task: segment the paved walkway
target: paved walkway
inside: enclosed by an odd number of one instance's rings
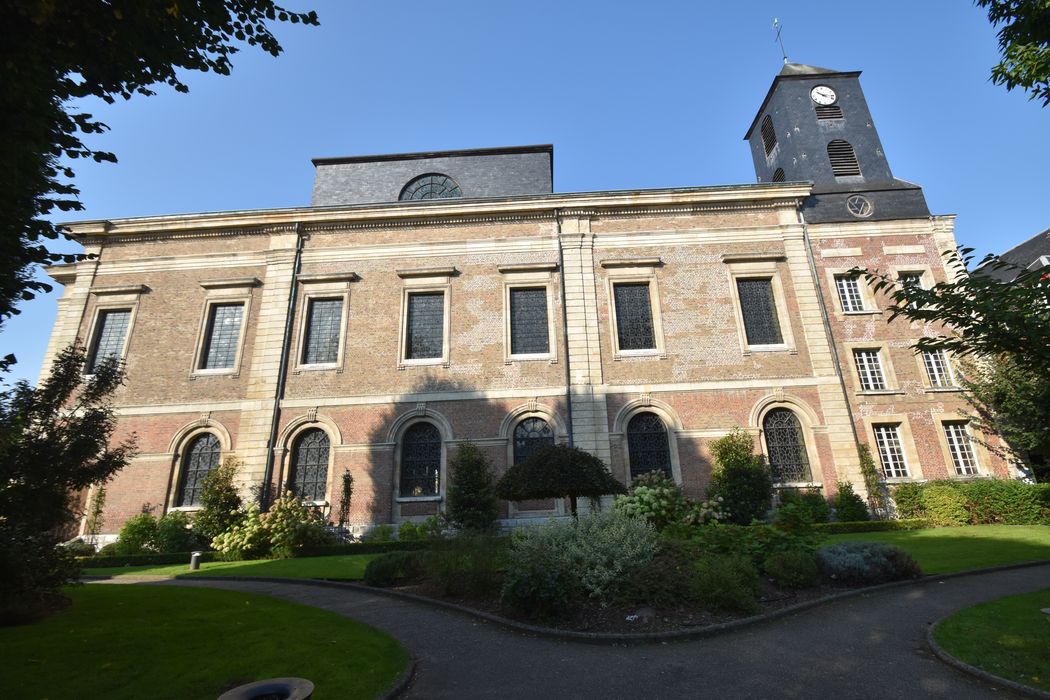
[[[176,580],[162,585],[201,586],[263,593],[323,608],[357,619],[393,635],[418,661],[416,676],[405,698],[481,698],[558,700],[565,698],[818,698],[833,700],[852,698],[1013,698],[1007,690],[996,690],[941,664],[924,645],[927,624],[953,611],[989,599],[1050,587],[1050,565],[1036,567],[921,583],[824,605],[780,620],[705,639],[657,645],[601,646],[530,636],[460,614],[362,592],[284,583]]]

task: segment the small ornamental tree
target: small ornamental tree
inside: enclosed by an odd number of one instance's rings
[[[241,461],[229,456],[224,462],[205,476],[200,497],[201,508],[197,513],[193,522],[194,530],[209,541],[229,529],[241,520],[243,503],[234,482],[235,477],[241,466]]]
[[[512,501],[553,498],[569,498],[572,516],[577,517],[578,497],[597,498],[604,495],[618,495],[627,493],[626,487],[613,477],[600,459],[578,448],[561,445],[556,445],[539,451],[523,462],[509,468],[496,486],[496,494],[501,498]]]
[[[338,514],[338,527],[343,536],[346,536],[349,523],[352,497],[353,493],[354,479],[349,469],[343,471],[340,480],[340,502]]]
[[[95,367],[93,375],[86,380],[82,373],[86,355],[82,347],[72,346],[57,354],[49,378],[35,389],[23,381],[0,393],[0,572],[0,623],[29,618],[47,609],[49,598],[63,585],[76,578],[80,570],[64,548],[57,548],[79,516],[73,495],[92,485],[102,483],[124,467],[134,452],[134,436],[119,442],[111,440],[117,424],[110,397],[123,381],[123,371],[118,362],[106,361]]]
[[[712,442],[710,446],[718,466],[712,474],[707,493],[709,499],[721,498],[722,507],[731,523],[743,525],[750,524],[752,520],[763,518],[772,505],[773,484],[770,470],[763,457],[754,451],[754,438],[745,430],[736,428],[724,437]]]
[[[499,513],[499,508],[495,490],[495,481],[492,466],[487,456],[470,441],[461,444],[449,465],[451,474],[448,490],[447,516],[452,525],[463,530],[479,532],[489,531],[493,529]]]

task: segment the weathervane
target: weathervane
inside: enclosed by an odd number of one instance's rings
[[[778,18],[774,18],[772,26],[776,33],[775,41],[779,42],[781,48],[783,59],[785,64],[788,63],[788,59],[781,35],[782,25]]]

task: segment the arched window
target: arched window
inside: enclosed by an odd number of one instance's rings
[[[449,176],[438,173],[432,173],[417,177],[409,182],[403,189],[398,199],[403,201],[461,197],[462,193],[458,183]]]
[[[659,416],[650,412],[642,412],[633,416],[628,423],[627,429],[628,454],[630,465],[631,478],[653,471],[660,471],[672,478],[672,473],[667,429]]]
[[[204,433],[193,439],[186,450],[182,461],[181,480],[177,501],[177,506],[193,506],[198,505],[205,477],[218,466],[220,458],[221,448],[218,437],[211,433]]]
[[[514,430],[513,457],[514,464],[518,464],[524,461],[540,450],[555,445],[553,430],[548,422],[539,417],[530,417],[524,419],[517,424]]]
[[[844,140],[836,139],[828,143],[827,150],[834,176],[838,177],[847,176],[855,176],[861,174],[858,160],[855,151],[851,144]]]
[[[771,116],[767,114],[762,121],[760,129],[765,152],[767,156],[771,153],[777,144],[776,135]]]
[[[288,488],[300,499],[306,501],[325,501],[329,461],[330,441],[326,431],[314,427],[301,433],[294,444],[288,478]]]
[[[442,443],[441,435],[436,426],[430,423],[422,422],[411,425],[404,433],[401,446],[400,481],[399,495],[403,497],[434,496],[439,495]]]
[[[781,168],[777,168],[773,173],[771,181],[774,182],[785,182],[785,171]]]
[[[767,413],[763,421],[767,452],[774,482],[780,483],[791,482],[808,482],[812,479],[807,451],[801,425],[796,415],[788,408],[774,408]]]

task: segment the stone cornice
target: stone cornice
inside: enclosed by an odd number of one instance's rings
[[[540,220],[552,220],[557,216],[587,216],[620,217],[792,207],[811,190],[808,184],[763,184],[679,189],[557,194],[478,200],[436,200],[420,203],[389,203],[348,207],[308,207],[284,209],[207,213],[66,223],[62,225],[74,236],[124,242],[170,237],[221,237],[250,234],[289,233],[300,227],[303,232],[391,227],[403,227]]]

